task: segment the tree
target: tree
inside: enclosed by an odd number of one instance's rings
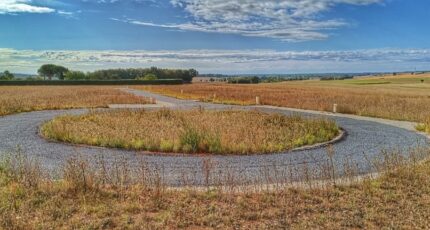
[[[4,73],[0,75],[0,80],[13,80],[15,77],[13,74],[6,70],[7,71],[2,72]]]
[[[49,80],[52,80],[52,77],[56,77],[59,79],[64,79],[64,74],[68,72],[68,69],[62,66],[59,66],[51,64],[47,64],[41,66],[38,71],[39,75],[43,76],[45,81],[45,79],[47,76]]]
[[[58,79],[62,80],[64,79],[64,75],[68,72],[70,71],[66,68],[62,66],[56,66],[55,71],[55,75]]]
[[[65,72],[64,79],[69,80],[83,80],[88,79],[86,74],[84,72],[78,71],[70,71],[66,73]]]

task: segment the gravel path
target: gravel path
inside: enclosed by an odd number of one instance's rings
[[[321,148],[273,154],[242,156],[213,156],[157,155],[140,152],[92,147],[81,147],[50,142],[43,139],[38,135],[38,129],[42,123],[62,114],[81,114],[89,110],[76,110],[38,111],[0,117],[0,152],[4,153],[16,151],[18,146],[23,152],[42,163],[45,168],[51,171],[55,171],[62,167],[68,158],[78,154],[85,157],[103,156],[106,161],[112,162],[121,159],[126,159],[131,168],[138,168],[139,162],[144,161],[149,172],[157,172],[165,183],[172,186],[195,185],[223,182],[244,184],[281,182],[302,180],[304,175],[310,175],[315,179],[327,172],[328,156],[326,148]],[[255,109],[267,112],[273,112],[285,114],[300,114],[310,117],[326,117],[333,120],[347,132],[347,136],[341,141],[333,145],[334,154],[333,159],[338,176],[344,175],[348,168],[353,168],[356,173],[362,174],[375,172],[376,168],[372,166],[372,159],[380,155],[382,151],[396,150],[406,155],[412,148],[427,146],[430,142],[426,136],[413,131],[414,123],[384,120],[347,115],[333,114],[267,106],[231,106],[212,104],[176,99],[147,92],[128,89],[122,89],[140,96],[152,97],[166,105],[171,105],[175,109],[188,109],[201,106],[207,109]]]

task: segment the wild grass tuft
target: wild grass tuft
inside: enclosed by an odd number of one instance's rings
[[[430,118],[428,118],[424,120],[424,122],[417,125],[416,128],[418,131],[425,132],[430,134]]]

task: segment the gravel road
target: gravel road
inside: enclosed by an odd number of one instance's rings
[[[311,174],[317,179],[326,171],[328,160],[327,148],[323,147],[314,149],[294,151],[274,154],[242,156],[212,156],[166,155],[93,147],[75,146],[58,143],[48,142],[38,135],[39,128],[42,123],[62,114],[77,114],[86,113],[86,109],[75,110],[39,111],[12,115],[0,117],[0,152],[4,154],[15,151],[19,147],[23,153],[37,160],[50,172],[57,172],[71,156],[77,155],[91,159],[96,156],[102,156],[107,162],[113,162],[119,159],[126,159],[131,168],[137,168],[140,162],[145,161],[148,171],[158,173],[165,184],[173,186],[194,185],[202,185],[207,183],[232,182],[240,184],[268,183],[303,180],[303,175]],[[428,146],[430,142],[426,136],[413,131],[413,123],[360,117],[356,116],[325,113],[273,107],[269,106],[232,106],[204,103],[185,100],[180,100],[147,92],[128,89],[122,89],[140,96],[152,97],[165,104],[171,105],[175,109],[189,109],[201,106],[207,109],[255,109],[267,112],[273,112],[285,114],[300,114],[311,117],[326,117],[333,120],[348,133],[342,141],[333,145],[334,154],[333,159],[337,176],[344,176],[347,167],[353,166],[355,172],[362,174],[371,173],[376,171],[372,163],[374,158],[380,156],[382,151],[396,151],[406,155],[412,148]]]

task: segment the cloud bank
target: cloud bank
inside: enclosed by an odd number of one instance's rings
[[[92,70],[104,68],[147,67],[153,66],[177,68],[195,68],[202,72],[225,73],[288,73],[321,72],[346,72],[393,71],[410,70],[415,68],[426,69],[430,64],[430,49],[419,50],[409,49],[386,49],[339,51],[285,51],[263,50],[193,50],[171,51],[167,50],[155,51],[93,51],[89,50],[75,51],[60,50],[54,51],[45,51],[0,49],[0,71],[6,69],[17,72],[35,73],[40,64],[52,63],[64,65],[72,69],[87,70]]]
[[[30,0],[1,0],[0,3],[0,14],[7,14],[28,13],[50,13],[55,12],[55,9],[50,8],[48,7],[38,6],[34,5],[32,1]]]
[[[143,26],[153,26],[165,28],[171,28],[186,31],[193,31],[217,33],[239,34],[245,36],[271,38],[284,41],[296,41],[319,40],[328,38],[330,30],[337,29],[347,25],[348,23],[341,19],[331,19],[325,18],[321,15],[339,5],[347,5],[364,6],[383,2],[383,0],[264,0],[231,0],[227,1],[223,0],[170,0],[173,6],[183,10],[190,18],[189,22],[177,24],[161,24],[131,19],[113,19],[120,21]]]

